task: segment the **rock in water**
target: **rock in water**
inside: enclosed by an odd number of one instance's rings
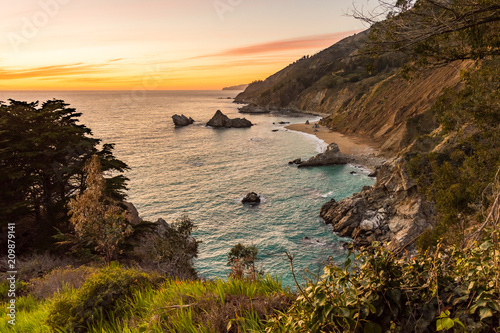
[[[176,114],[172,116],[173,121],[176,127],[181,127],[189,125],[194,123],[194,121],[190,116],[189,118],[183,115],[178,115]]]
[[[302,159],[300,158],[298,158],[292,161],[288,162],[289,165],[300,165],[302,163]]]
[[[210,119],[206,125],[209,126],[217,128],[240,128],[251,127],[253,124],[248,120],[244,118],[240,118],[230,119],[219,110],[217,110],[214,116]]]
[[[340,165],[347,164],[352,162],[352,158],[348,156],[341,153],[339,148],[336,143],[331,143],[328,147],[326,151],[315,156],[306,161],[302,161],[296,164],[300,167],[322,166],[331,165]]]
[[[260,197],[257,193],[253,192],[250,192],[242,199],[242,203],[246,203],[250,204],[255,205],[259,204],[261,201]]]

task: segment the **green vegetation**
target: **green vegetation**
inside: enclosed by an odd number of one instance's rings
[[[166,276],[187,279],[193,279],[198,276],[193,266],[193,258],[197,257],[198,253],[198,246],[199,242],[190,235],[195,227],[193,222],[188,216],[184,214],[177,220],[169,224],[167,229],[162,231],[158,231],[158,234],[144,236],[142,242],[148,244],[139,248],[142,254],[134,257],[135,261],[141,263],[142,267],[147,266],[150,261],[150,269],[155,270]]]
[[[426,195],[428,199],[436,203],[438,214],[438,222],[435,228],[426,232],[419,240],[418,244],[424,249],[435,245],[440,238],[444,238],[447,244],[459,244],[466,240],[465,236],[479,223],[485,218],[484,213],[492,203],[492,190],[489,184],[493,183],[500,163],[500,147],[499,143],[500,109],[498,102],[500,82],[494,79],[500,77],[499,59],[483,61],[480,69],[465,74],[465,88],[459,91],[448,90],[438,101],[432,110],[440,130],[432,134],[426,134],[419,138],[413,150],[407,155],[409,175],[416,180],[420,191]],[[424,150],[418,143],[427,141]],[[435,148],[444,141],[446,145]]]
[[[75,279],[74,275],[82,274],[83,284],[78,287],[62,289],[55,294],[37,299],[30,294],[17,299],[17,321],[15,326],[9,325],[6,320],[6,304],[2,302],[0,312],[0,332],[110,332],[239,332],[262,331],[266,322],[266,318],[277,310],[284,311],[291,304],[293,295],[281,286],[281,280],[267,276],[251,281],[244,279],[237,279],[206,281],[185,281],[163,278],[156,274],[148,274],[135,269],[125,269],[115,264],[101,268],[66,268],[64,274],[49,274],[43,278],[39,278],[34,286],[33,293],[42,294],[35,289],[50,283],[55,283],[55,276],[59,277],[57,285],[64,285]],[[89,275],[88,270],[94,271]]]
[[[255,245],[250,246],[246,246],[239,243],[233,247],[228,254],[228,261],[227,265],[231,266],[231,272],[229,276],[233,278],[241,279],[245,277],[251,280],[255,280],[259,275],[255,268],[255,261],[259,260],[257,259],[258,250]]]
[[[497,0],[459,0],[455,1],[441,0],[400,0],[393,2],[379,0],[379,5],[374,13],[361,12],[355,9],[352,15],[372,25],[370,40],[364,47],[364,52],[376,56],[386,52],[401,52],[407,54],[414,60],[410,65],[438,65],[456,60],[473,59],[482,59],[487,57],[500,55],[500,37],[497,32],[500,26],[500,7]]]
[[[348,259],[343,268],[332,265],[326,266],[324,275],[316,282],[311,282],[290,309],[273,320],[266,332],[428,332],[452,329],[456,332],[493,332],[498,331],[500,320],[500,230],[485,230],[486,236],[481,243],[475,243],[470,248],[446,247],[440,245],[433,255],[426,253],[413,256],[400,256],[378,247],[372,252],[365,252],[358,255],[354,264]]]

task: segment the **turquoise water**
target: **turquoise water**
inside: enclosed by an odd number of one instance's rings
[[[319,217],[320,206],[331,198],[340,199],[360,190],[365,185],[372,185],[374,181],[358,169],[356,175],[349,174],[354,168],[350,166],[341,166],[300,169],[288,165],[289,160],[311,157],[326,146],[313,136],[286,130],[278,121],[297,123],[318,119],[313,116],[296,117],[280,115],[243,115],[257,125],[247,129],[214,129],[203,126],[218,109],[232,118],[244,116],[237,112],[237,105],[224,97],[234,97],[237,92],[219,91],[69,92],[0,92],[0,101],[10,98],[29,101],[56,98],[63,99],[82,113],[81,121],[92,129],[95,136],[107,143],[116,143],[115,154],[129,165],[129,201],[133,202],[144,219],[154,221],[161,218],[171,222],[186,212],[197,226],[194,236],[202,242],[196,266],[202,278],[225,277],[229,272],[226,255],[237,242],[258,246],[260,259],[258,267],[269,273],[283,275],[285,284],[293,285],[288,262],[284,257],[285,251],[295,256],[294,265],[300,274],[305,268],[318,273],[322,263],[330,257],[339,262],[345,259],[346,253],[342,248],[343,240],[334,235]],[[250,190],[262,195],[263,201],[258,207],[243,206],[239,201]],[[176,113],[194,117],[195,124],[184,128],[174,128],[171,118]]]

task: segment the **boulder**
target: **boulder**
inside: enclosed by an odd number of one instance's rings
[[[253,124],[248,120],[244,118],[240,118],[230,119],[219,110],[218,109],[212,118],[213,119],[210,119],[206,125],[209,126],[216,128],[244,128],[253,126]]]
[[[253,192],[249,192],[242,200],[242,203],[245,203],[255,205],[259,204],[261,201],[260,197],[257,193]]]
[[[172,116],[173,121],[176,127],[180,127],[187,126],[194,123],[194,121],[190,116],[189,118],[182,114],[180,115],[175,114],[175,115]]]
[[[297,164],[295,165],[300,165],[302,162],[301,158],[298,158],[294,160],[289,162],[288,164],[290,165]]]

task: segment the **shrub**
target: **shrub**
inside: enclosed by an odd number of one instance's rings
[[[172,223],[163,231],[146,238],[147,242],[145,251],[147,256],[146,260],[152,261],[154,269],[167,276],[185,279],[193,279],[198,276],[194,268],[193,259],[198,255],[198,245],[200,242],[190,235],[195,227],[192,220],[185,214]]]
[[[83,170],[87,173],[85,183],[86,187],[85,191],[74,199],[70,200],[68,205],[70,209],[69,214],[71,215],[70,222],[74,228],[78,240],[84,244],[92,246],[97,252],[102,254],[108,264],[112,258],[116,257],[127,236],[132,233],[132,228],[127,219],[126,211],[120,208],[119,202],[115,200],[107,193],[106,182],[99,157],[94,154]]]
[[[124,269],[120,267],[108,267],[87,279],[81,288],[74,292],[70,293],[61,294],[56,297],[52,303],[48,316],[47,323],[51,328],[56,329],[66,330],[70,332],[84,332],[91,326],[100,320],[108,320],[111,313],[115,316],[120,314],[120,309],[117,308],[117,302],[131,296],[135,290],[147,287],[154,283],[156,279],[140,271],[131,269]]]
[[[309,283],[290,310],[271,321],[267,332],[283,331],[293,332],[426,332],[453,328],[460,330],[463,324],[469,332],[493,332],[500,322],[500,260],[499,231],[490,231],[489,236],[483,242],[468,249],[461,249],[454,247],[442,250],[440,245],[435,253],[400,258],[396,255],[380,247],[376,248],[373,253],[365,252],[357,256],[357,262],[351,267],[352,262],[348,259],[344,268],[329,264],[324,270],[325,273],[318,282]]]
[[[228,261],[227,265],[231,266],[231,271],[229,275],[230,278],[234,278],[241,279],[245,277],[251,280],[255,280],[259,276],[259,272],[255,271],[255,261],[259,260],[257,256],[258,250],[256,246],[246,246],[239,243],[234,246],[227,255],[228,257]]]
[[[23,280],[27,281],[45,274],[58,267],[62,267],[75,264],[74,260],[68,257],[64,257],[47,254],[31,254],[33,255],[16,258],[16,262],[18,269],[18,277]],[[8,271],[7,262],[6,258],[0,258],[0,271]],[[0,274],[0,279],[4,277]]]
[[[96,269],[88,266],[82,266],[75,268],[70,266],[55,269],[46,275],[42,277],[31,280],[30,292],[36,299],[45,299],[51,297],[54,293],[58,293],[64,291],[69,291],[73,289],[77,289],[81,287],[89,276],[96,271]]]

